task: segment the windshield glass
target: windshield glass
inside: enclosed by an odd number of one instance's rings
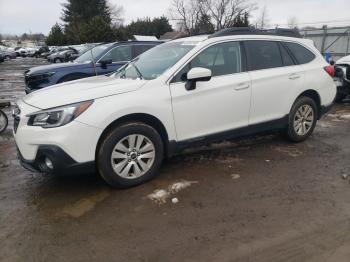
[[[75,60],[74,60],[75,62],[80,63],[90,62],[92,61],[91,52],[93,57],[93,58],[95,62],[97,61],[96,58],[98,57],[107,49],[112,45],[114,44],[112,42],[111,44],[101,45],[95,47],[90,50],[87,51],[80,56]]]
[[[116,73],[116,77],[123,78],[128,78],[135,79],[140,78],[150,80],[157,78],[176,63],[183,57],[192,49],[194,48],[197,43],[182,41],[184,42],[170,42],[163,44],[157,46],[147,51],[141,55],[139,57],[122,68]]]

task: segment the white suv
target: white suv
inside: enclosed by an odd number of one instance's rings
[[[317,121],[331,106],[336,94],[336,87],[331,76],[332,70],[310,40],[266,34],[239,34],[226,30],[210,36],[199,36],[176,40],[158,46],[146,52],[113,74],[59,84],[33,93],[18,101],[18,108],[14,110],[15,123],[14,134],[21,161],[25,167],[43,172],[81,171],[84,166],[91,170],[96,168],[107,183],[116,187],[128,187],[140,184],[154,177],[160,168],[163,158],[172,156],[187,147],[271,129],[281,129],[290,141],[299,142],[305,140],[313,131]]]

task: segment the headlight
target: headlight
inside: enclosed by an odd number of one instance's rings
[[[55,74],[55,72],[44,72],[46,73],[35,75],[30,75],[32,81],[38,81],[43,80],[49,78]]]
[[[72,121],[76,118],[86,110],[88,109],[93,102],[93,100],[89,100],[91,101],[87,101],[50,109],[41,111],[27,115],[29,117],[28,124],[30,126],[40,126],[44,128],[52,128],[62,126],[67,124]]]

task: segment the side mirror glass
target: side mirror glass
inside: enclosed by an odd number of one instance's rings
[[[211,70],[206,68],[196,67],[197,68],[192,68],[187,74],[187,82],[185,86],[187,90],[194,90],[196,87],[196,82],[201,81],[210,81],[212,76],[212,74]]]

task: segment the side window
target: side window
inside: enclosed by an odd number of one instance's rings
[[[280,44],[279,47],[280,45],[280,50],[283,62],[283,65],[286,66],[290,66],[295,65],[295,64],[292,58],[289,54],[285,47],[283,46],[285,45]]]
[[[181,70],[174,78],[172,82],[181,82],[187,80],[187,73],[191,68],[200,67],[206,68],[212,70],[212,76],[218,76],[236,73],[238,73],[242,71],[240,46],[239,42],[229,42],[225,43],[217,44],[208,48],[203,51],[198,55]]]
[[[136,57],[148,50],[154,47],[154,45],[134,45],[134,57]]]
[[[289,42],[286,42],[285,44],[292,53],[294,57],[295,57],[299,64],[305,64],[312,61],[315,57],[315,54],[314,54],[310,51],[304,47],[298,44]]]
[[[257,70],[281,67],[283,66],[281,55],[279,49],[278,43],[273,41],[255,40],[250,41],[245,41],[246,50],[249,70]]]
[[[109,51],[102,59],[105,60],[112,59],[112,63],[113,62],[130,61],[132,58],[132,53],[131,46],[118,46],[120,47],[116,47]]]

